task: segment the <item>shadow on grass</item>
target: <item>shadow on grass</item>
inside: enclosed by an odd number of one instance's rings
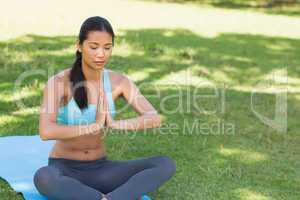
[[[228,199],[239,200],[246,199],[245,195],[273,200],[286,199],[296,199],[299,188],[299,136],[298,120],[300,116],[299,98],[294,93],[288,96],[289,125],[287,133],[279,133],[263,124],[254,114],[250,107],[251,90],[236,90],[232,86],[237,86],[255,88],[256,84],[268,74],[287,68],[289,77],[296,79],[300,76],[299,66],[300,40],[272,37],[266,37],[258,35],[224,34],[214,38],[205,38],[186,30],[125,30],[123,35],[117,38],[114,54],[108,66],[114,70],[134,76],[137,72],[141,74],[136,81],[145,95],[165,118],[165,125],[175,125],[175,129],[157,129],[146,131],[132,132],[134,139],[126,134],[108,136],[109,153],[116,159],[127,159],[144,156],[162,154],[170,155],[177,161],[177,172],[174,178],[153,195],[158,199]],[[33,111],[18,108],[13,97],[14,82],[24,71],[41,69],[46,72],[50,70],[59,71],[70,66],[74,58],[74,52],[71,48],[75,42],[76,37],[45,37],[33,35],[26,36],[0,43],[0,61],[1,65],[0,82],[0,111],[0,136],[35,134],[38,129],[38,119],[37,110]],[[41,89],[49,76],[36,75],[27,77],[17,92],[23,94],[19,99],[23,101],[27,108],[39,107],[41,99]],[[212,94],[214,90],[207,88],[198,88],[197,82],[203,79],[209,80],[217,84],[220,91],[224,82],[230,86],[225,92],[225,105],[221,104],[221,96],[211,99],[203,98],[196,101],[189,97],[187,91],[197,91],[203,94]],[[274,95],[261,93],[259,95],[260,102],[257,108],[264,115],[272,118],[274,114],[275,99]],[[178,88],[182,71],[190,70],[189,78],[196,78],[196,82],[191,81],[188,87],[183,80]],[[208,128],[223,125],[233,125],[233,133],[227,129],[219,132]],[[119,114],[118,118],[134,116],[134,112],[128,109]],[[161,83],[175,75],[177,83],[167,81],[169,86]],[[117,102],[117,108],[122,108],[126,102],[122,100]],[[208,129],[203,130],[196,125],[206,124]],[[215,114],[204,114],[203,110],[215,111]],[[181,99],[175,98],[179,94]],[[225,111],[221,112],[224,105]],[[170,96],[174,97],[166,100]]]
[[[196,66],[195,75],[205,77],[211,80],[217,81],[219,77],[212,75],[218,71],[228,78],[228,82],[234,84],[243,84],[241,85],[253,84],[262,79],[263,76],[277,69],[287,68],[291,77],[299,77],[300,71],[297,67],[300,63],[298,56],[300,52],[300,40],[288,39],[273,37],[266,37],[255,35],[223,34],[215,38],[211,39],[201,37],[187,30],[178,30],[174,31],[164,30],[146,30],[144,31],[127,31],[125,36],[119,40],[124,40],[130,44],[135,49],[132,55],[124,57],[113,56],[112,63],[113,66],[120,66],[120,70],[125,68],[126,72],[133,72],[137,70],[142,70],[147,71],[146,67],[154,69],[149,74],[148,78],[141,81],[154,81],[162,78],[172,72],[175,72]],[[202,65],[207,69],[201,71]],[[140,66],[141,61],[144,65]]]
[[[279,1],[271,1],[273,0],[268,1],[260,0],[262,1],[252,0],[199,0],[142,0],[145,1],[166,2],[183,4],[192,3],[196,5],[206,5],[215,7],[220,8],[232,9],[245,10],[257,11],[272,14],[279,15],[283,15],[299,17],[300,15],[300,1],[296,0],[286,1],[285,0]]]
[[[124,35],[117,38],[116,48],[125,44],[129,46],[125,55],[119,54],[113,55],[109,65],[112,69],[123,72],[129,75],[138,71],[144,73],[145,77],[138,81],[137,84],[152,83],[167,77],[172,73],[175,74],[184,70],[190,69],[192,76],[203,78],[214,82],[225,83],[231,86],[238,86],[252,87],[265,77],[267,74],[271,74],[277,70],[287,69],[290,78],[298,78],[300,74],[299,66],[300,62],[299,56],[300,52],[300,40],[254,35],[224,34],[212,39],[201,37],[187,30],[151,30],[126,31]],[[41,99],[41,92],[42,86],[51,74],[46,74],[50,71],[56,72],[71,65],[74,59],[73,52],[65,50],[75,45],[75,37],[47,37],[31,35],[27,35],[16,39],[0,43],[1,49],[1,56],[2,72],[0,76],[1,95],[10,98],[1,98],[1,105],[0,109],[3,114],[10,115],[18,109],[12,96],[16,81],[23,72],[27,72],[31,70],[42,70],[46,75],[39,74],[27,77],[23,82],[21,89],[28,88],[24,91],[25,95],[21,100],[29,107],[38,106]],[[26,96],[26,92],[31,92],[32,94]],[[56,55],[52,52],[58,52]]]

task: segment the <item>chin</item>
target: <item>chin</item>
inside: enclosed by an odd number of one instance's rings
[[[100,70],[104,68],[105,68],[105,64],[101,65],[92,65],[91,68],[93,68],[95,70]]]

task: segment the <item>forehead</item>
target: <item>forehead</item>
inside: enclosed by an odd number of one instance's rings
[[[90,31],[88,34],[86,41],[89,42],[93,42],[101,44],[112,43],[112,37],[109,33],[102,31]]]

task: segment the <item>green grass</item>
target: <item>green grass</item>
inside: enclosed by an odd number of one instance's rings
[[[193,200],[197,199],[206,200],[298,200],[300,195],[300,129],[298,125],[300,114],[300,95],[296,92],[300,87],[300,40],[276,37],[242,34],[222,34],[214,38],[205,38],[186,30],[146,29],[148,30],[124,30],[119,33],[113,55],[108,66],[112,69],[127,74],[137,83],[143,93],[159,111],[164,120],[163,127],[173,126],[173,129],[160,130],[158,129],[126,133],[121,131],[111,133],[107,139],[108,154],[114,159],[127,159],[155,155],[169,155],[177,162],[177,173],[173,178],[151,195],[153,199],[174,200],[180,199]],[[36,35],[26,35],[11,40],[0,42],[0,64],[1,68],[0,79],[0,135],[35,135],[38,131],[38,109],[42,96],[41,92],[48,76],[37,75],[27,78],[15,92],[15,82],[22,73],[32,70],[41,70],[46,73],[57,72],[70,66],[74,58],[74,36],[47,37]],[[279,132],[261,122],[251,110],[251,92],[257,90],[254,100],[254,108],[265,116],[274,118],[275,94],[256,84],[267,79],[271,75],[278,72],[282,79],[284,70],[288,71],[289,84],[275,80],[273,84],[277,91],[282,85],[289,88],[287,99],[288,124],[286,132]],[[22,200],[21,195],[17,195],[6,182],[0,180],[0,200]],[[213,98],[204,97],[192,100],[194,91],[199,95],[214,94],[214,89],[203,86],[203,81],[214,83],[220,96]],[[119,113],[118,118],[134,117],[135,113],[129,108]],[[205,125],[215,128],[219,122],[227,127],[222,131],[205,129]],[[121,99],[116,103],[119,110],[124,107],[125,101]],[[21,100],[26,107],[20,108],[16,105]],[[192,127],[195,123],[202,127]],[[180,95],[180,101],[175,97]],[[203,111],[215,111],[211,113]]]

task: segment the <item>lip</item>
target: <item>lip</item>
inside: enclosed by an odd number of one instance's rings
[[[100,64],[104,64],[106,62],[104,61],[96,61],[93,63]]]

